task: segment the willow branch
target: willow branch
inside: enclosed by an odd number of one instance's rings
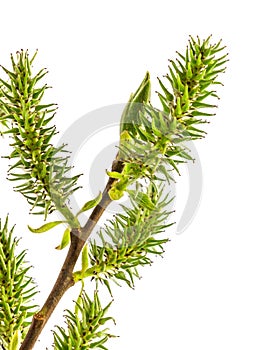
[[[55,283],[45,303],[39,312],[34,315],[31,325],[25,338],[19,350],[28,350],[32,349],[51,315],[66,291],[75,284],[73,276],[73,271],[82,249],[103,213],[112,200],[109,198],[108,192],[112,185],[115,179],[109,178],[108,182],[103,192],[102,199],[100,203],[95,207],[84,227],[80,229],[73,229],[71,233],[71,243],[65,260]],[[117,160],[113,162],[112,170],[115,171],[121,172],[123,168],[123,163]]]

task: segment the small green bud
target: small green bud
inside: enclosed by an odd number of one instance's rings
[[[191,80],[190,79],[192,78],[193,74],[191,66],[191,62],[188,62],[187,67],[187,79]]]
[[[184,92],[185,87],[184,86],[178,73],[177,76],[176,76],[178,88],[180,92]]]
[[[200,67],[202,64],[202,55],[203,54],[199,53],[196,63],[197,67]]]
[[[108,193],[109,196],[111,200],[118,200],[124,195],[124,191],[119,190],[115,187],[112,186]]]
[[[127,130],[123,130],[120,135],[120,141],[121,143],[125,141],[130,141],[132,139],[128,131]]]
[[[182,100],[184,101],[182,102],[187,102],[189,99],[189,95],[188,90],[189,88],[187,83],[184,88],[184,92]]]
[[[176,116],[181,116],[182,114],[181,102],[181,98],[179,97],[177,97],[177,103],[175,111]]]

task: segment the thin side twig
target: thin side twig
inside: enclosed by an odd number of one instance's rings
[[[111,201],[108,192],[115,179],[109,178],[108,182],[104,190],[101,201],[94,209],[84,227],[80,229],[73,229],[71,233],[71,243],[65,260],[55,283],[45,303],[39,312],[34,315],[31,325],[25,338],[19,350],[31,350],[35,344],[48,320],[64,294],[65,294],[67,290],[75,284],[73,277],[73,272],[75,265],[82,250],[89,237],[103,213]],[[120,161],[114,161],[111,170],[121,172],[123,168],[123,163]]]

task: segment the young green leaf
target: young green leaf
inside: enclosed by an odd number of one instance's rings
[[[73,274],[73,278],[75,282],[75,283],[85,278],[86,277],[86,272],[89,266],[90,262],[89,251],[88,244],[86,244],[83,249],[82,251],[81,262],[81,270],[77,271],[76,270]]]
[[[151,92],[150,74],[147,72],[143,80],[137,90],[134,94],[131,94],[129,101],[124,110],[121,117],[120,128],[120,134],[122,134],[122,132],[126,130],[128,131],[135,132],[135,129],[134,124],[138,121],[138,117],[140,110],[141,112],[144,108],[144,104],[145,104],[149,101]]]
[[[76,216],[80,215],[81,213],[91,209],[98,205],[100,202],[102,198],[102,193],[100,192],[98,196],[96,198],[85,203],[81,210],[78,212]]]
[[[64,232],[61,243],[59,243],[61,244],[54,249],[60,250],[64,249],[70,242],[71,237],[70,234],[71,230],[68,226]]]
[[[65,221],[56,221],[48,223],[47,223],[38,228],[35,229],[31,227],[28,225],[29,230],[33,233],[39,234],[42,233],[46,232],[50,230],[56,226],[60,224],[67,222]]]
[[[122,174],[114,171],[115,172],[111,171],[106,171],[107,175],[111,178],[116,179],[120,179],[124,176]]]
[[[82,252],[82,273],[84,274],[89,266],[89,251],[88,244],[86,244],[83,249]]]

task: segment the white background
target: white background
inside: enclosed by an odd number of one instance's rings
[[[137,282],[135,292],[125,287],[114,289],[115,302],[110,312],[117,321],[117,327],[112,326],[111,332],[121,337],[109,342],[109,349],[147,349],[198,350],[253,349],[254,307],[254,294],[253,271],[254,264],[253,211],[253,86],[253,13],[251,1],[159,1],[58,1],[30,1],[22,0],[1,3],[1,16],[0,63],[9,66],[9,54],[20,49],[39,50],[36,65],[49,68],[47,82],[54,87],[47,95],[49,100],[59,104],[59,110],[55,121],[60,132],[64,132],[74,121],[89,111],[106,105],[125,102],[144,76],[146,69],[150,71],[154,91],[158,88],[156,78],[167,72],[167,58],[175,58],[175,50],[184,50],[189,34],[205,37],[212,33],[215,41],[222,38],[230,55],[228,69],[223,79],[225,86],[220,91],[221,100],[217,114],[209,126],[207,139],[196,144],[202,161],[204,186],[201,206],[193,222],[182,235],[175,235],[173,229],[167,232],[172,241],[167,245],[165,258],[156,260],[152,267],[144,269],[142,280]],[[66,253],[53,250],[61,238],[61,230],[38,236],[30,234],[25,226],[29,223],[34,226],[42,225],[40,218],[27,215],[29,208],[21,195],[12,192],[12,184],[5,181],[7,163],[1,160],[1,192],[0,210],[2,219],[9,212],[11,223],[16,224],[16,233],[23,236],[21,246],[29,248],[28,257],[34,267],[33,272],[41,291],[36,301],[41,304],[47,296]],[[45,329],[35,349],[44,349],[52,343],[51,329],[62,322],[62,308],[70,307],[78,288],[66,295],[54,316]],[[78,168],[87,173],[91,164],[91,148],[87,157],[79,160]],[[5,154],[7,141],[1,141],[1,153]],[[84,196],[89,197],[89,188],[83,188]],[[100,143],[102,148],[107,140],[103,138]],[[180,211],[184,204],[180,202],[178,206]]]

